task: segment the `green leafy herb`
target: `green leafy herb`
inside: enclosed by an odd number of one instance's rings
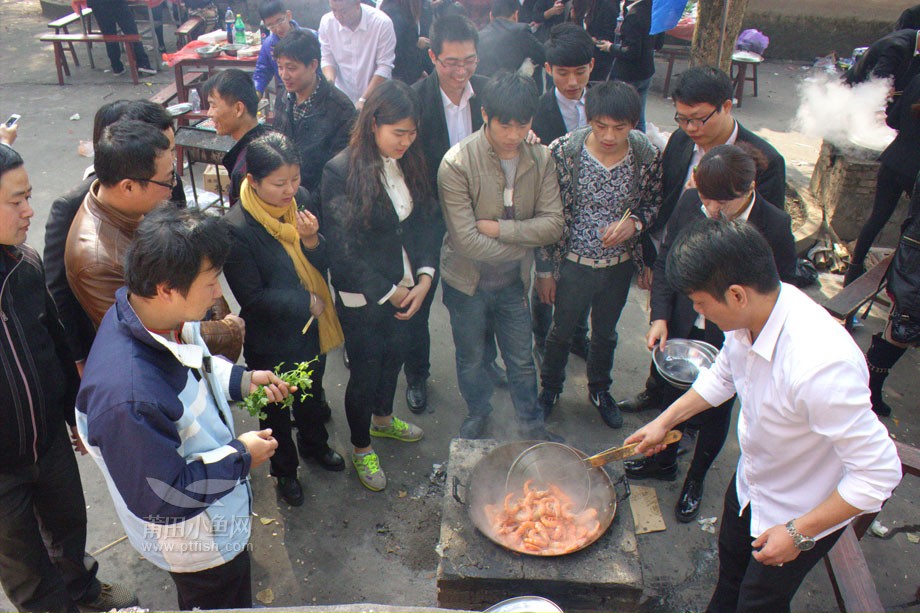
[[[313,370],[311,365],[318,360],[315,358],[311,361],[296,363],[294,369],[282,372],[283,362],[277,365],[274,369],[276,375],[290,386],[296,386],[302,403],[307,397],[311,395],[308,391],[312,386],[313,382],[312,378]],[[260,419],[266,419],[267,415],[264,410],[270,402],[265,393],[264,386],[259,385],[256,390],[245,398],[242,404],[249,414]],[[290,408],[294,401],[294,395],[289,395],[282,402],[280,408]]]

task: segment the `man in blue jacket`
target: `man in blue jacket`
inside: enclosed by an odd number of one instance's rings
[[[133,547],[149,561],[170,573],[176,585],[180,610],[251,607],[251,572],[248,548],[252,497],[248,479],[250,471],[267,460],[278,446],[269,429],[235,435],[230,402],[239,401],[262,385],[269,402],[282,400],[291,390],[270,371],[249,371],[209,352],[200,335],[200,318],[221,294],[219,278],[231,241],[223,221],[194,211],[162,207],[145,216],[125,257],[125,286],[117,290],[115,303],[104,316],[87,361],[76,408],[79,434],[104,475],[117,512]]]
[[[137,605],[137,598],[124,586],[101,583],[96,577],[98,563],[85,552],[87,533],[86,507],[78,469],[68,436],[68,424],[78,451],[85,452],[75,433],[73,406],[79,380],[54,303],[45,288],[44,272],[38,254],[24,243],[33,213],[29,201],[32,191],[22,158],[9,146],[0,143],[0,368],[0,505],[0,582],[11,602],[19,611],[49,611],[106,610]]]
[[[274,48],[278,41],[294,31],[306,31],[315,37],[317,32],[308,28],[301,28],[296,21],[292,19],[291,11],[285,8],[284,3],[280,0],[272,0],[261,3],[259,10],[260,18],[270,33],[262,42],[261,48],[253,75],[253,82],[260,97],[264,95],[265,88],[275,79],[277,87],[281,87],[281,79],[278,72],[277,62],[273,55]],[[283,94],[283,90],[277,92],[278,97]]]

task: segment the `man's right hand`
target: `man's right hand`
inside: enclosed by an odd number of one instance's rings
[[[656,345],[659,345],[662,350],[664,350],[668,335],[668,326],[666,320],[661,319],[653,321],[649,330],[646,335],[647,347],[650,350],[654,350]]]
[[[397,309],[403,309],[402,304],[406,297],[409,295],[410,289],[406,287],[402,286],[397,286],[396,290],[389,298],[388,302]]]
[[[552,305],[555,301],[556,289],[557,286],[556,281],[552,276],[548,277],[537,277],[535,280],[535,286],[541,303]]]
[[[251,468],[255,468],[263,463],[273,456],[278,445],[277,440],[273,438],[271,428],[259,431],[249,431],[242,434],[237,438],[245,445],[251,457]]]

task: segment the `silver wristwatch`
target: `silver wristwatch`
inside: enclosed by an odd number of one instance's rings
[[[796,530],[794,523],[795,519],[791,519],[785,525],[786,530],[792,538],[795,547],[801,551],[809,551],[815,546],[816,542],[814,538],[803,535]]]

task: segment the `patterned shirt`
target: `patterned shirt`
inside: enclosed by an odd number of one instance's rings
[[[295,125],[298,124],[312,113],[314,103],[318,94],[329,84],[321,72],[317,71],[317,81],[313,92],[308,99],[300,103],[297,102],[297,98],[295,93],[289,91],[288,95],[291,99],[292,103],[293,117]]]
[[[626,244],[621,244],[609,249],[603,246],[601,238],[608,225],[618,223],[624,213],[624,204],[628,199],[634,178],[634,161],[631,147],[625,157],[610,169],[606,168],[588,151],[587,147],[582,147],[577,192],[577,201],[566,247],[567,251],[585,257],[596,259],[603,259],[615,257],[626,251]]]

